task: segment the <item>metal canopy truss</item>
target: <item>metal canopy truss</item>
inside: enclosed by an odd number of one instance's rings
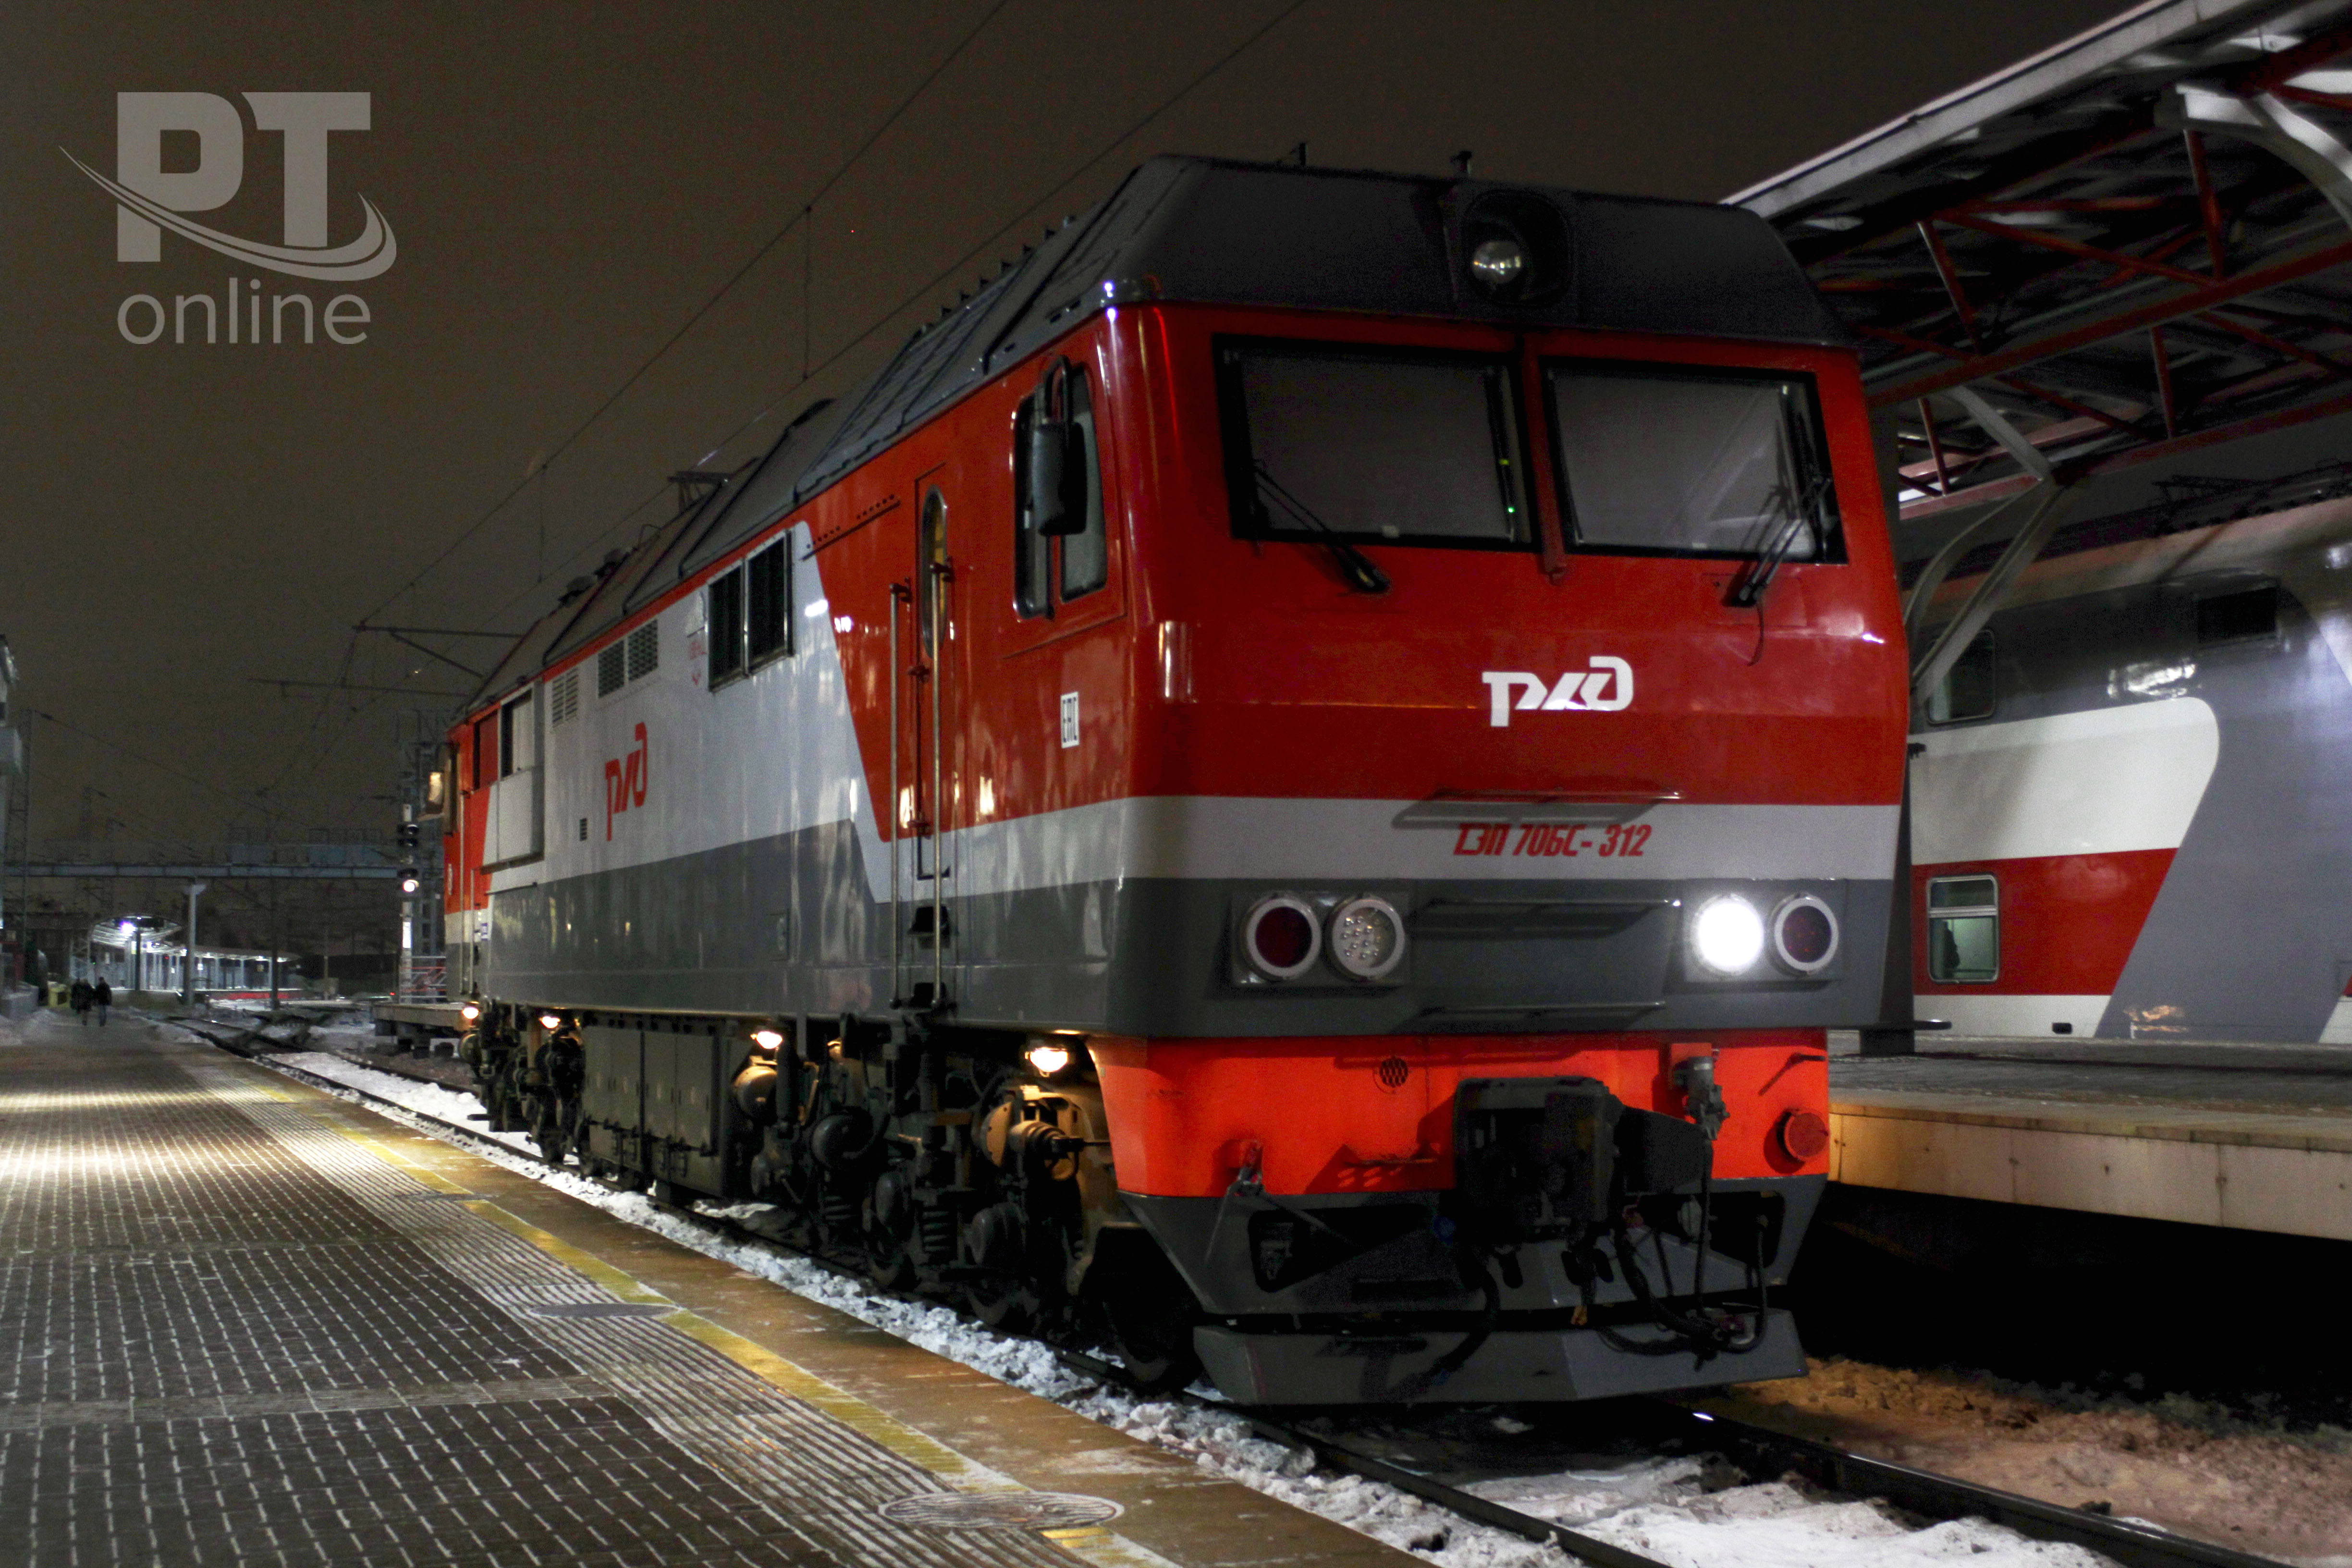
[[[2152,0],[2105,25],[1730,199],[1773,222],[1859,342],[1872,405],[1894,419],[1906,521],[2005,499],[2042,483],[1958,397],[1971,390],[2045,457],[2062,485],[2352,410],[2352,0]]]

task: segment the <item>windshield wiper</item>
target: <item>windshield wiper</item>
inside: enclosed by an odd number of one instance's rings
[[[1778,534],[1735,584],[1727,601],[1732,607],[1751,608],[1761,603],[1777,574],[1793,552],[1801,537],[1810,536],[1817,554],[1824,541],[1819,521],[1820,500],[1831,483],[1826,473],[1814,479],[1793,501]]]
[[[1349,585],[1359,592],[1376,595],[1389,591],[1392,584],[1386,574],[1272,477],[1262,460],[1254,464],[1262,513],[1269,499],[1294,520],[1321,533],[1320,542],[1329,550]]]
[[[1796,479],[1805,445],[1805,427],[1785,387],[1781,397],[1779,458],[1780,476],[1772,492],[1789,502],[1788,515],[1772,541],[1734,585],[1726,601],[1731,607],[1748,608],[1759,605],[1780,567],[1787,562],[1801,533],[1811,535],[1816,557],[1827,544],[1826,531],[1820,523],[1821,503],[1832,482],[1832,471],[1825,467],[1801,488]]]

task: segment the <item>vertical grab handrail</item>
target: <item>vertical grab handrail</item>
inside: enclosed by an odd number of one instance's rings
[[[904,998],[903,950],[904,918],[901,907],[900,838],[904,831],[900,803],[900,688],[909,672],[901,666],[899,623],[901,603],[913,597],[906,584],[892,582],[889,592],[889,703],[888,783],[890,900],[892,926],[892,956],[891,1005],[895,1006]]]
[[[943,653],[948,636],[947,602],[950,568],[946,561],[933,561],[929,566],[932,596],[931,637],[928,670],[930,700],[932,795],[929,816],[932,843],[932,910],[931,935],[935,961],[931,1003],[934,1009],[944,1005],[944,951],[946,940],[943,903],[944,878],[948,871],[944,858],[945,803],[943,794],[943,762],[941,750],[943,689]]]

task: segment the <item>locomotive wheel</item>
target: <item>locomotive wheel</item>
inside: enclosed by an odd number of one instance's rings
[[[1020,1281],[1002,1275],[966,1282],[963,1292],[969,1308],[982,1321],[998,1331],[1012,1334],[1023,1333],[1032,1327],[1035,1317],[1034,1297]]]
[[[1099,1304],[1109,1340],[1127,1368],[1130,1380],[1146,1392],[1172,1392],[1188,1386],[1202,1372],[1192,1336],[1201,1314],[1190,1289],[1155,1247],[1148,1258],[1138,1258],[1100,1297]]]
[[[877,1289],[894,1291],[907,1291],[918,1283],[918,1268],[906,1246],[897,1238],[874,1233],[867,1239],[867,1277]]]

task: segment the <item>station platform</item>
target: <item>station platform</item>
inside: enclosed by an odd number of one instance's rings
[[[2334,1239],[2352,1239],[2352,1046],[1983,1038],[1921,1035],[1916,1056],[1861,1058],[1851,1037],[1832,1036],[1832,1180],[1853,1185]]]
[[[0,1532],[7,1561],[37,1565],[365,1563],[488,1568],[815,1565],[1286,1565],[1365,1568],[1414,1559],[607,1215],[541,1184],[247,1062],[121,1016],[103,1030],[50,1016],[0,1037]]]

